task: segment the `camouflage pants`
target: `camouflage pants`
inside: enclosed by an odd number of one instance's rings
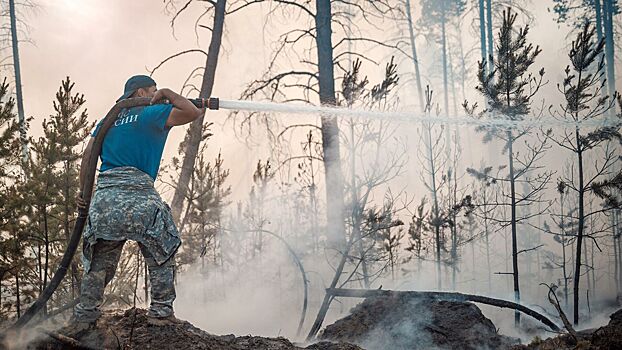
[[[89,321],[97,319],[100,314],[99,307],[102,303],[104,288],[114,276],[125,241],[130,240],[137,242],[148,265],[152,292],[150,315],[158,317],[166,317],[173,313],[172,304],[175,298],[173,273],[175,253],[181,244],[181,239],[173,221],[170,209],[155,190],[153,180],[149,175],[133,167],[118,167],[100,173],[96,190],[89,209],[89,215],[83,235],[83,251],[84,277],[82,283],[80,303],[74,308],[75,319]]]
[[[74,311],[74,318],[78,321],[93,322],[102,314],[99,308],[103,301],[104,289],[114,276],[122,251],[125,241],[116,241],[98,240],[94,247],[93,257],[91,263],[90,269],[85,271],[82,281],[80,301]],[[165,317],[173,314],[173,302],[176,296],[174,284],[174,256],[162,265],[158,265],[144,245],[139,244],[142,253],[148,266],[151,289],[151,302],[149,314],[156,317]]]

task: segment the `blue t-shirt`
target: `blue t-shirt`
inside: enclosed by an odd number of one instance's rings
[[[100,170],[102,172],[116,167],[127,166],[132,166],[148,174],[155,180],[158,172],[164,147],[170,128],[165,125],[173,106],[169,104],[158,104],[155,105],[125,109],[119,114],[115,123],[109,130],[104,140],[101,155],[102,164]],[[98,124],[92,134],[93,138],[97,134],[101,126],[102,120]]]

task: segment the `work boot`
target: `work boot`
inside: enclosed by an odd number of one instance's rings
[[[175,325],[182,324],[185,322],[183,321],[178,319],[172,314],[163,317],[159,317],[149,312],[148,312],[146,316],[147,316],[147,322],[149,325],[156,326],[160,326]]]

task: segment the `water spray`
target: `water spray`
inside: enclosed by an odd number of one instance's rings
[[[223,100],[216,97],[205,99],[191,99],[192,103],[199,108],[206,108],[212,110],[224,109],[234,111],[265,112],[281,113],[290,115],[294,114],[331,116],[370,120],[415,123],[444,124],[463,126],[472,126],[502,128],[509,129],[519,127],[534,127],[538,126],[551,127],[616,127],[622,123],[619,117],[607,118],[596,118],[578,121],[559,118],[543,118],[515,119],[499,114],[493,114],[489,117],[481,118],[466,116],[428,116],[406,111],[389,112],[333,107],[306,105],[294,103],[284,103],[231,100]]]

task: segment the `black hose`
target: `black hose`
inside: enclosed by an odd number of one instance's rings
[[[77,249],[88,214],[88,204],[87,207],[78,209],[78,216],[71,236],[63,256],[55,274],[38,298],[15,323],[8,329],[13,330],[18,330],[27,324],[44,306],[58,287],[65,276]],[[150,104],[151,98],[143,98],[135,98],[123,100],[115,104],[105,117],[99,130],[93,141],[92,150],[89,157],[86,170],[85,182],[82,189],[83,197],[89,204],[92,194],[98,160],[105,136],[112,125],[113,125],[122,109],[140,106],[145,106]]]

